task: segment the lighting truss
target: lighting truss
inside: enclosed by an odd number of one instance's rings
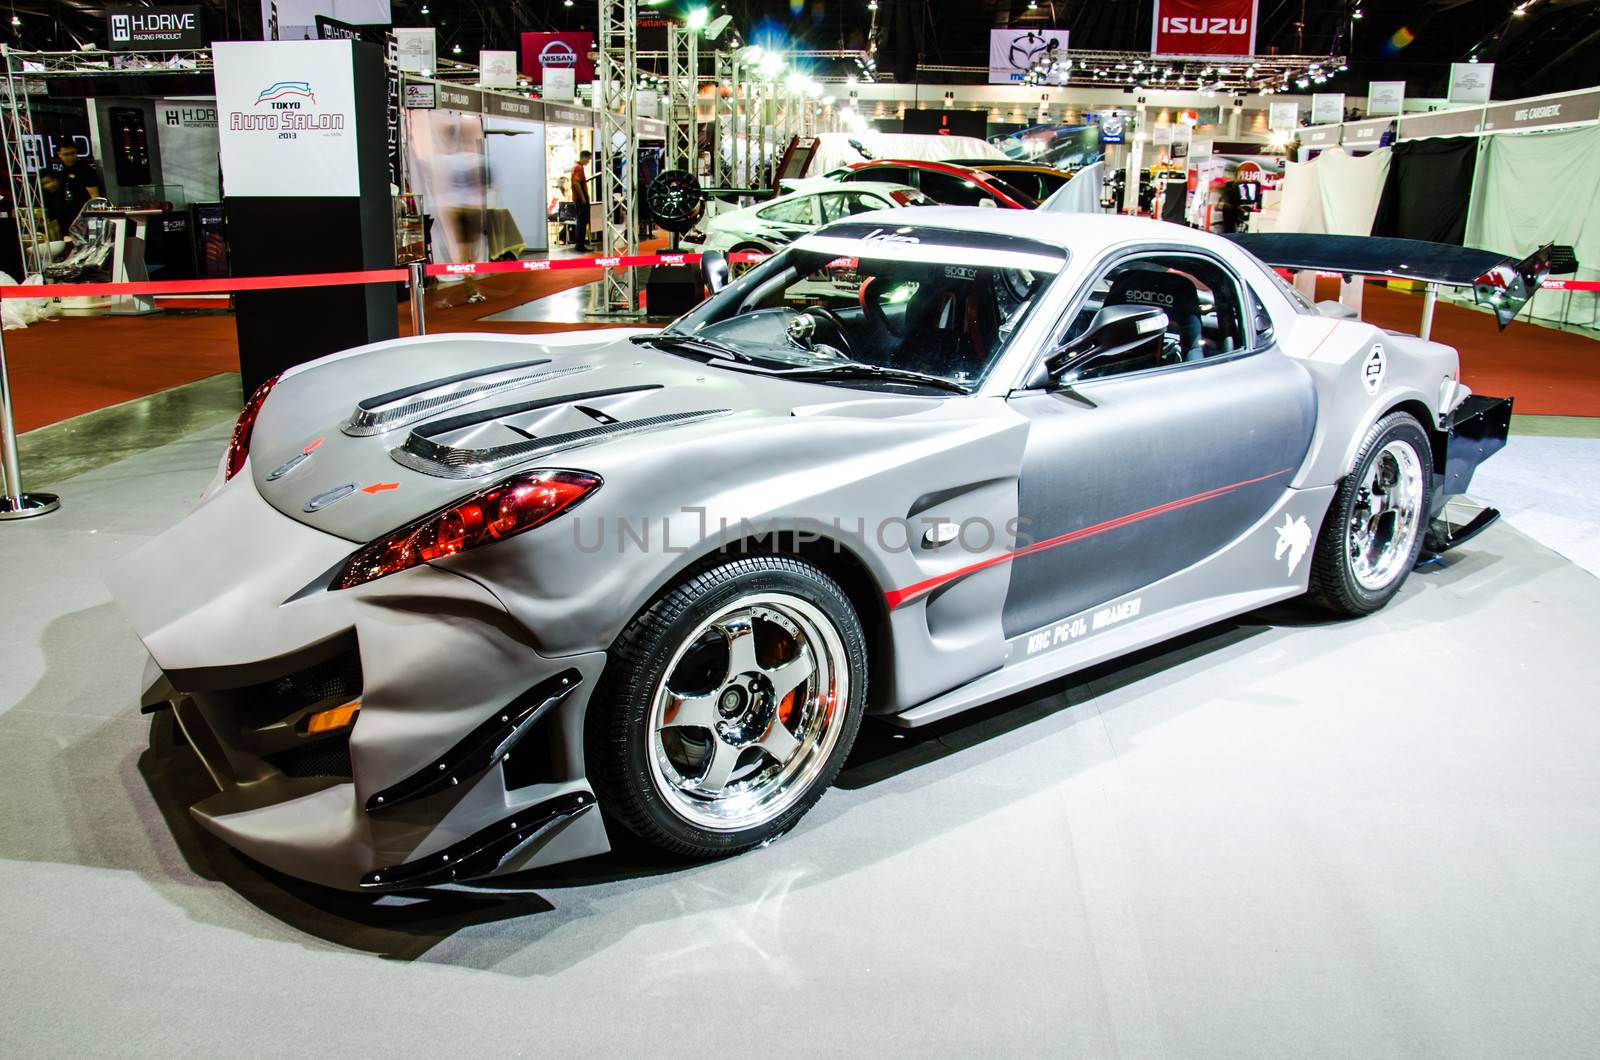
[[[595,100],[600,121],[595,160],[600,173],[600,201],[602,208],[602,252],[607,255],[637,255],[637,183],[638,147],[636,105],[638,81],[636,30],[638,19],[638,0],[599,0],[598,59]],[[635,315],[638,311],[636,276],[633,268],[605,268],[602,283],[604,309],[609,313]],[[616,162],[620,153],[623,171],[619,180]]]
[[[667,163],[669,168],[685,169],[698,176],[698,145],[699,139],[697,114],[698,82],[698,29],[687,30],[672,24],[668,29],[667,74]]]
[[[1225,60],[1214,56],[1153,56],[1145,52],[1073,50],[1053,64],[1038,63],[1027,72],[1021,86],[1113,87],[1197,91],[1238,94],[1270,94],[1274,92],[1303,90],[1325,83],[1348,68],[1345,56],[1277,55]],[[986,66],[918,65],[918,75],[988,75]]]

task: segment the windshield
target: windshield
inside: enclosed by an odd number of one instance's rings
[[[1028,240],[990,234],[846,223],[802,239],[675,323],[664,335],[694,337],[732,349],[749,360],[771,369],[832,369],[841,365],[860,365],[934,377],[970,390],[990,371],[1066,259],[1063,249]],[[885,385],[885,378],[857,378],[865,373],[836,372],[856,386]]]

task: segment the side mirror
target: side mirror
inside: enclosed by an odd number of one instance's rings
[[[1106,374],[1113,369],[1128,371],[1157,366],[1161,360],[1163,337],[1169,322],[1165,311],[1137,305],[1112,305],[1099,310],[1086,331],[1047,359],[1045,366],[1048,377],[1041,385],[1068,385],[1080,379]]]
[[[703,282],[708,294],[716,294],[725,288],[729,283],[731,272],[726,256],[719,250],[703,250],[700,256],[700,266]]]

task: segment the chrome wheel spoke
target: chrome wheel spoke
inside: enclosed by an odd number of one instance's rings
[[[792,691],[808,680],[816,670],[815,662],[809,650],[802,650],[795,658],[772,669],[763,671],[771,683],[776,700],[780,702]]]
[[[1351,572],[1362,586],[1374,590],[1385,588],[1400,576],[1415,544],[1419,513],[1424,496],[1422,461],[1413,447],[1396,439],[1387,444],[1368,466],[1351,515],[1347,538]]]
[[[721,793],[728,785],[741,755],[741,749],[733,746],[718,738],[712,738],[710,753],[703,773],[692,785],[692,790],[707,795],[716,795]]]
[[[799,747],[799,741],[784,724],[778,715],[774,714],[766,731],[756,743],[781,765],[787,762],[794,754]]]
[[[697,695],[681,695],[667,689],[667,703],[662,712],[659,728],[686,726],[710,729],[719,718],[717,704],[720,689]]]
[[[754,624],[750,617],[743,617],[724,623],[720,628],[728,643],[729,665],[727,680],[731,680],[739,675],[758,669]]]

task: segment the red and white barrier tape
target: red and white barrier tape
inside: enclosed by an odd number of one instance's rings
[[[408,272],[405,267],[364,271],[199,280],[101,283],[15,285],[0,287],[0,299],[14,299],[223,293],[406,281]],[[700,253],[682,252],[576,258],[540,259],[500,262],[440,263],[425,265],[426,276],[467,276],[585,269],[698,264]],[[731,263],[753,263],[766,259],[767,253],[739,252],[726,255]]]

